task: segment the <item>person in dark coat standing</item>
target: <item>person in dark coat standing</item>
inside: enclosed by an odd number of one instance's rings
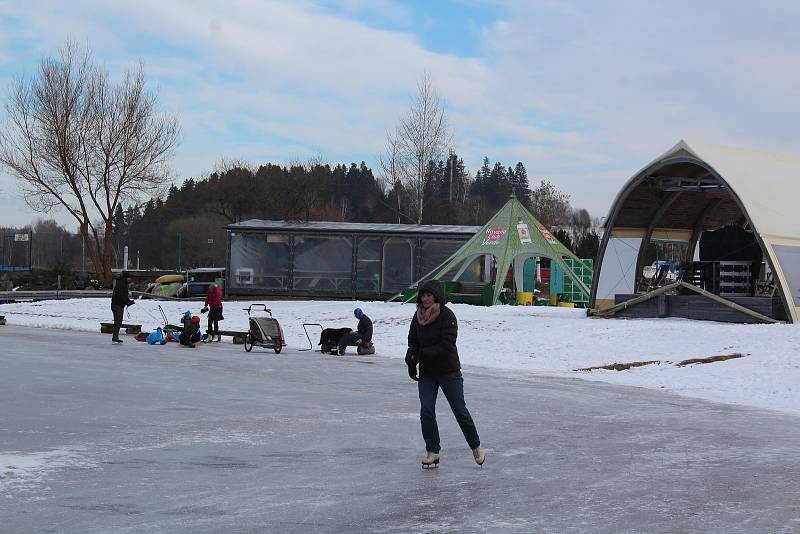
[[[345,334],[339,339],[338,348],[338,355],[344,355],[347,346],[357,346],[371,342],[373,331],[373,325],[371,319],[359,308],[354,309],[354,316],[359,319],[356,331],[350,332]]]
[[[124,342],[119,337],[119,332],[122,323],[124,310],[126,306],[134,305],[134,301],[129,298],[129,291],[128,284],[130,275],[127,271],[123,271],[115,282],[112,294],[111,308],[113,314],[114,324],[112,334],[112,343],[120,343]]]
[[[203,312],[208,311],[208,322],[207,337],[208,341],[215,341],[216,335],[216,341],[221,342],[221,336],[219,333],[219,321],[224,319],[223,314],[222,293],[221,288],[217,283],[212,283],[207,292],[204,305]]]
[[[421,427],[427,454],[422,460],[423,469],[438,466],[440,455],[440,439],[435,412],[438,389],[442,390],[448,402],[478,465],[484,465],[485,455],[475,425],[464,399],[463,380],[456,343],[458,328],[456,316],[445,304],[444,290],[440,282],[433,280],[420,284],[417,299],[417,309],[411,321],[408,337],[408,348],[406,359],[409,375],[413,380],[418,381],[418,390],[421,407],[420,412]]]

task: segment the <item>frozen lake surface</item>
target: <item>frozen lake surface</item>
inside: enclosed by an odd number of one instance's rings
[[[685,398],[661,391],[569,379],[541,377],[519,370],[464,367],[466,397],[489,455],[484,467],[477,467],[441,395],[439,417],[443,447],[441,468],[424,472],[418,464],[424,449],[419,429],[415,384],[408,379],[402,358],[332,357],[288,347],[280,355],[256,349],[250,354],[231,344],[206,345],[199,349],[147,346],[128,337],[122,346],[111,346],[108,335],[7,326],[0,328],[0,406],[0,514],[5,532],[587,532],[797,532],[800,528],[800,419],[793,415]]]

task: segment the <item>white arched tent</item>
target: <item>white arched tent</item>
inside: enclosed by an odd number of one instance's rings
[[[616,294],[634,294],[641,274],[645,246],[652,240],[669,239],[686,241],[691,254],[702,231],[732,224],[746,227],[752,231],[774,276],[775,294],[782,300],[786,320],[800,322],[800,217],[797,212],[800,199],[800,156],[729,147],[682,140],[641,170],[622,187],[610,209],[595,267],[590,306],[598,310],[612,307]]]

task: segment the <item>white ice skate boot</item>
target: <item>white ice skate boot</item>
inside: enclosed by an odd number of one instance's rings
[[[423,469],[439,467],[438,466],[440,459],[440,454],[432,452],[427,452],[425,457],[421,461]]]
[[[485,461],[485,451],[482,447],[479,447],[472,449],[474,459],[478,465],[482,466]]]

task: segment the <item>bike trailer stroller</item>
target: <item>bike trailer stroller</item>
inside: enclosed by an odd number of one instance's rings
[[[286,344],[283,332],[277,320],[272,317],[271,310],[267,308],[265,304],[253,304],[244,310],[248,312],[249,322],[249,330],[245,339],[244,347],[247,352],[250,352],[254,346],[265,348],[272,348],[276,353],[280,353],[282,349]],[[270,316],[253,316],[253,310],[261,309]]]

